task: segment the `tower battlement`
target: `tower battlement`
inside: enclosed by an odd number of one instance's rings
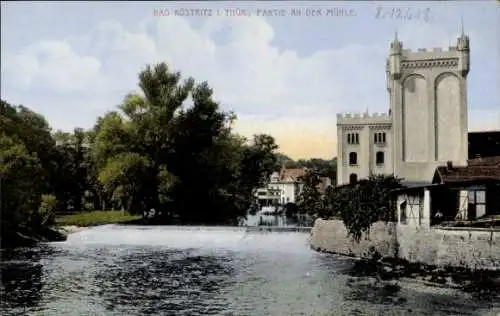
[[[402,50],[403,54],[421,53],[424,52],[434,53],[447,52],[454,52],[458,50],[457,46],[450,46],[446,48],[441,47],[425,48],[418,48],[415,50],[408,48],[406,48]]]
[[[417,50],[407,49],[402,49],[402,61],[425,60],[429,60],[457,58],[459,57],[459,52],[457,46],[451,46],[447,48],[436,47],[431,49],[423,48],[418,48]]]
[[[369,112],[361,113],[337,113],[337,125],[348,124],[368,124],[387,123],[391,123],[391,116],[387,113],[367,113]]]

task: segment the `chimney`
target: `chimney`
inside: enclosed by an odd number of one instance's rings
[[[452,161],[447,161],[447,168],[448,170],[452,170],[453,168],[453,166]]]

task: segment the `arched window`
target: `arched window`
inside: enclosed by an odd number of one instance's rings
[[[354,184],[352,183],[356,183],[358,179],[357,174],[353,173],[351,175],[350,173],[349,179],[349,183]]]
[[[376,164],[379,165],[384,164],[384,152],[380,151],[376,153]]]
[[[357,153],[355,152],[350,152],[349,155],[349,165],[357,165]]]

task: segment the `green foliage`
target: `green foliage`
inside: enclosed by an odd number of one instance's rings
[[[296,161],[285,155],[279,153],[276,154],[277,160],[277,171],[283,167],[291,169],[292,168],[305,168],[313,170],[321,177],[327,177],[331,179],[333,184],[336,180],[337,168],[337,157],[330,160],[326,160],[317,158],[307,159],[300,159]]]
[[[86,131],[76,128],[72,133],[52,132],[44,117],[22,106],[13,106],[2,100],[0,110],[0,153],[2,225],[13,226],[30,226],[50,225],[54,212],[69,212],[77,213],[90,209],[100,210],[121,208],[134,215],[153,208],[168,222],[175,218],[185,222],[214,223],[232,223],[245,214],[252,201],[254,189],[264,184],[277,165],[275,140],[270,135],[255,135],[251,142],[232,132],[232,126],[236,117],[234,113],[222,111],[213,97],[213,92],[206,82],[196,83],[191,77],[183,81],[179,72],[171,72],[165,62],[144,68],[138,75],[140,92],[126,95],[118,108],[97,119],[93,128]],[[185,107],[188,97],[194,101],[192,107]]]
[[[40,197],[43,191],[44,186],[43,177],[43,170],[36,154],[32,153],[30,154],[24,145],[16,142],[11,138],[4,135],[0,135],[0,171],[1,213],[2,225],[21,226],[27,225],[31,218],[33,212],[36,212],[40,203]]]
[[[36,217],[35,223],[41,226],[48,226],[54,224],[55,218],[55,214],[57,203],[55,195],[41,195],[41,202],[39,207],[38,212],[35,217]]]
[[[132,215],[127,212],[116,210],[111,211],[88,211],[70,215],[58,216],[55,220],[56,225],[61,226],[73,226],[84,227],[101,225],[110,224],[116,224],[129,222],[138,220],[142,217],[138,215]]]
[[[401,180],[393,176],[377,175],[371,175],[368,179],[353,185],[349,185],[335,188],[329,191],[325,199],[326,209],[325,213],[332,217],[340,215],[347,229],[349,234],[355,241],[359,242],[363,234],[367,232],[372,224],[377,221],[393,221],[395,211],[391,205],[389,197],[389,193],[393,190],[401,187]]]
[[[304,177],[302,177],[303,184],[303,188],[298,198],[298,202],[297,204],[299,212],[309,214],[313,216],[316,216],[323,213],[324,203],[318,186],[320,185],[321,181],[320,177],[316,171],[308,169]]]

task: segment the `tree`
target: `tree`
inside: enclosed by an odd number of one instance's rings
[[[318,174],[315,170],[311,170],[307,169],[305,176],[300,179],[303,181],[303,188],[298,198],[298,204],[297,202],[298,210],[302,213],[306,213],[311,215],[316,216],[323,213],[324,206],[321,194],[318,188],[321,182],[321,180]]]
[[[39,160],[35,153],[29,153],[24,144],[17,143],[11,138],[4,135],[0,135],[0,160],[1,210],[2,228],[7,228],[4,226],[26,226],[30,223],[32,216],[36,211],[40,204],[41,195],[44,189],[43,170]]]
[[[401,180],[393,176],[379,175],[372,175],[366,180],[360,181],[359,183],[336,188],[330,191],[326,200],[326,208],[329,212],[330,218],[338,214],[340,215],[347,229],[349,234],[355,241],[359,242],[363,234],[367,232],[373,223],[377,221],[392,221],[394,218],[394,210],[390,202],[389,195],[392,190],[402,187]]]
[[[114,196],[115,200],[122,200],[121,196],[127,195],[141,197],[141,202],[134,200],[122,205],[128,207],[130,212],[140,212],[146,209],[153,208],[157,209],[161,207],[159,197],[161,184],[159,174],[169,169],[166,165],[172,150],[172,133],[180,110],[184,102],[193,88],[194,81],[190,78],[181,83],[181,76],[179,72],[171,73],[165,63],[160,63],[153,67],[148,65],[139,75],[139,84],[142,94],[130,94],[126,96],[118,111],[109,113],[97,123],[94,142],[93,155],[100,168],[99,178],[106,182],[106,187],[109,195]],[[131,163],[122,173],[116,174],[119,158],[128,158],[127,163]]]
[[[53,209],[81,211],[90,208],[109,209],[119,207],[133,213],[141,213],[152,208],[164,216],[163,220],[170,221],[175,218],[187,223],[233,223],[247,212],[253,198],[254,189],[264,184],[272,172],[277,170],[276,143],[270,135],[255,135],[250,141],[232,132],[232,126],[236,117],[234,113],[222,111],[213,97],[213,91],[206,82],[196,84],[192,78],[182,80],[179,72],[172,72],[164,62],[153,66],[149,65],[138,74],[140,92],[126,95],[118,108],[98,118],[93,128],[87,131],[77,128],[71,133],[58,132],[52,133],[49,125],[42,116],[22,106],[12,106],[2,100],[0,118],[1,134],[2,180],[10,185],[2,194],[2,211],[7,208],[6,218],[12,223],[45,225],[51,222]],[[194,101],[191,107],[184,106],[189,96]],[[19,176],[14,176],[13,166],[20,168]]]
[[[56,132],[53,136],[56,144],[55,149],[55,158],[57,174],[59,174],[59,178],[54,179],[53,184],[59,206],[56,208],[64,210],[71,209],[75,211],[82,211],[85,193],[88,186],[88,173],[92,163],[90,159],[88,138],[86,132],[79,128],[75,128],[73,133]]]

